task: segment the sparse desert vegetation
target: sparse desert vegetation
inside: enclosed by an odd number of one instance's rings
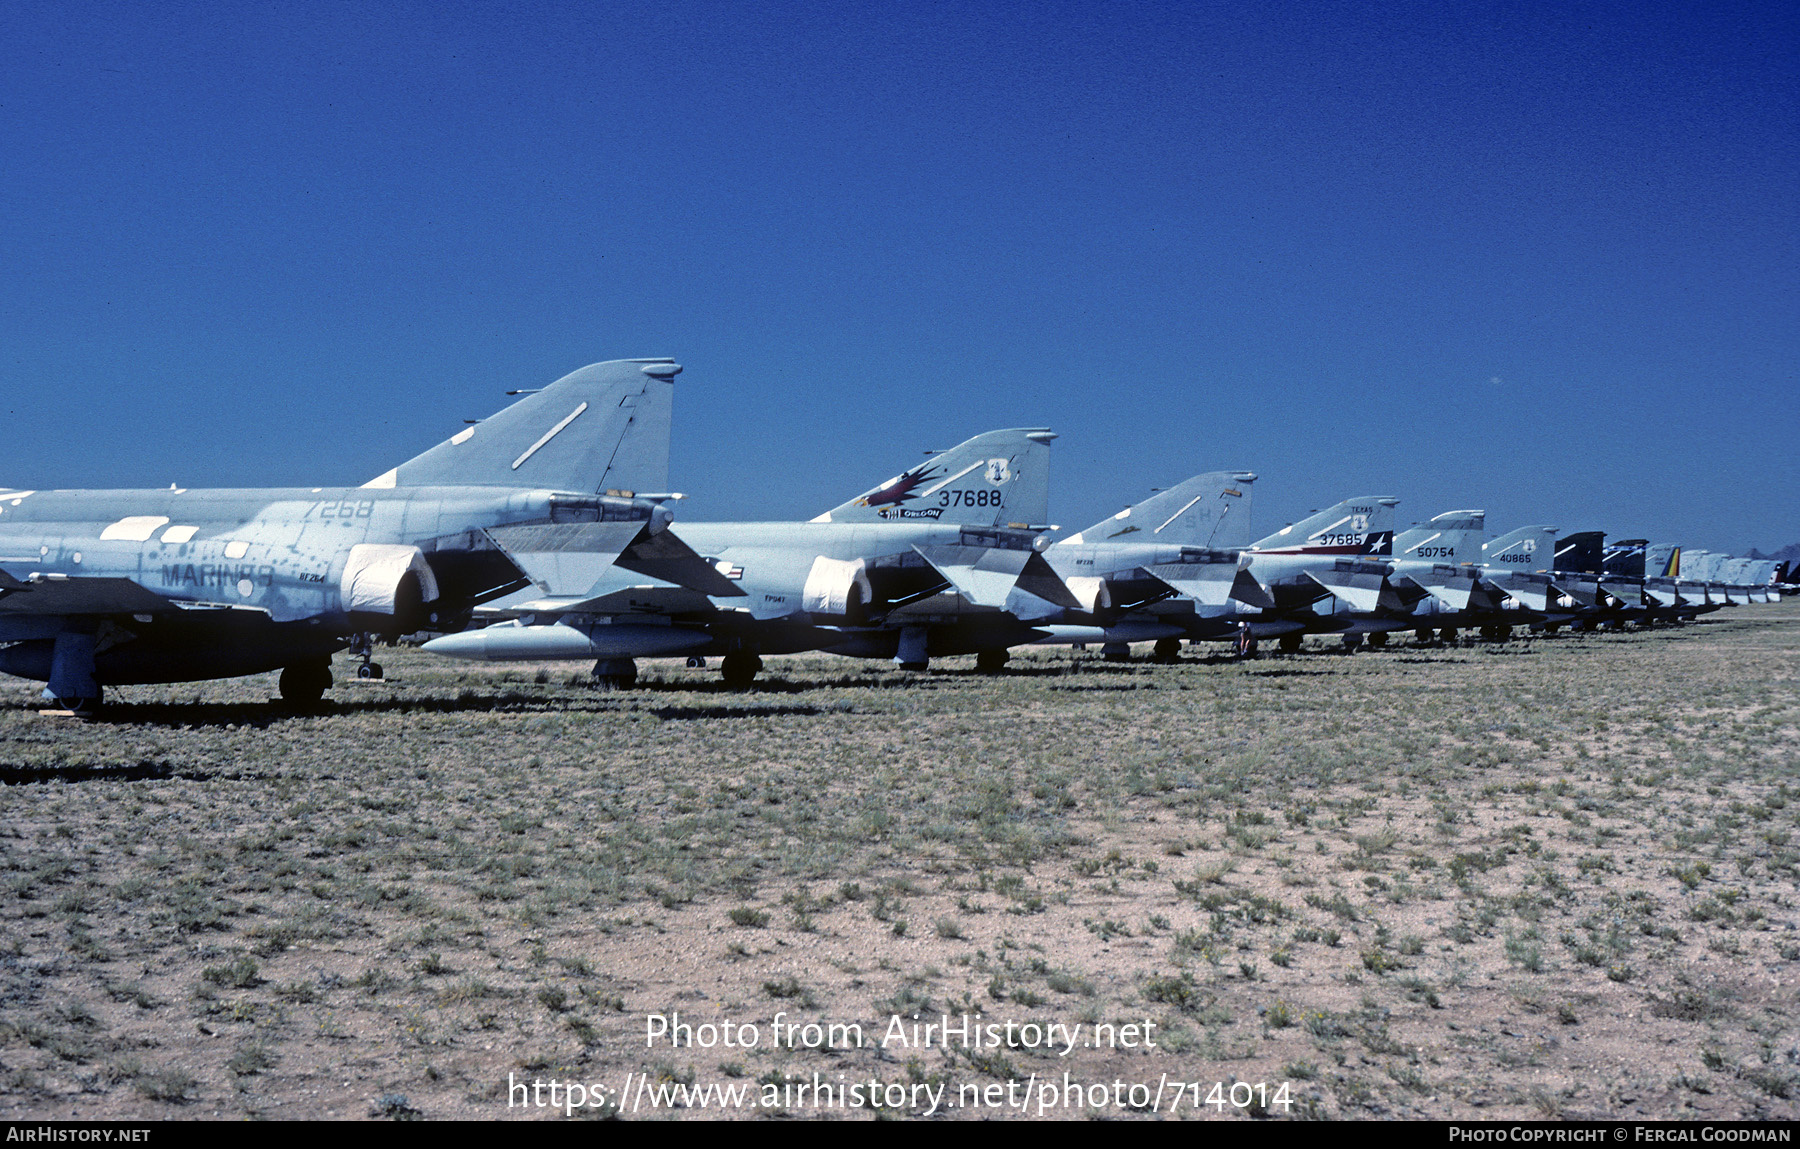
[[[869,1080],[984,1086],[1025,1079],[1290,1083],[1288,1117],[1593,1118],[1795,1117],[1800,1111],[1800,881],[1800,603],[1738,608],[1680,628],[1337,654],[1120,664],[1062,650],[1023,653],[997,678],[954,658],[921,675],[821,656],[772,660],[755,690],[726,692],[716,672],[649,661],[635,691],[594,690],[580,664],[474,668],[395,651],[385,681],[341,681],[330,706],[299,714],[272,703],[273,679],[122,689],[102,722],[41,717],[34,683],[0,682],[0,1114],[9,1117],[552,1117],[550,1109],[508,1107],[508,1078],[681,1083]],[[1155,1049],[877,1049],[889,1018],[967,1013],[989,1021],[1154,1027]],[[646,1014],[680,1012],[683,1021],[761,1025],[758,1048],[646,1048]],[[864,1027],[868,1048],[830,1051],[774,1047],[774,1017]]]

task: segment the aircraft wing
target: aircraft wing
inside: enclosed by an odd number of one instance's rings
[[[642,521],[555,524],[490,528],[485,533],[522,571],[554,598],[585,597],[613,565],[697,592],[704,596],[737,597],[745,593],[668,529],[653,534]]]
[[[161,612],[178,609],[173,601],[141,586],[129,579],[117,577],[74,578],[56,575],[20,581],[0,571],[0,614],[25,615],[100,615]]]
[[[914,546],[914,550],[927,560],[959,594],[973,604],[1010,612],[1020,619],[1047,618],[1067,609],[1080,609],[1080,604],[1037,551],[962,545]]]

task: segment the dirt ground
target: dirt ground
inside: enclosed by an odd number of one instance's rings
[[[1799,1115],[1800,603],[1735,608],[1680,628],[1337,653],[1334,644],[1242,663],[1200,650],[1173,667],[1049,649],[1022,654],[997,678],[950,658],[923,675],[823,656],[772,660],[757,689],[732,694],[708,671],[646,661],[638,690],[597,691],[579,664],[472,666],[387,650],[382,682],[341,681],[324,707],[297,714],[273,702],[274,678],[118,690],[103,721],[45,717],[33,683],[0,683],[0,1118],[508,1118],[1144,1116],[1314,1118],[1793,1118]]]

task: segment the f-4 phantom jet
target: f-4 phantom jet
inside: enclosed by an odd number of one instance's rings
[[[983,615],[960,617],[924,603],[907,608],[925,641],[899,648],[901,665],[923,666],[926,655],[977,653],[979,669],[997,671],[1006,661],[1005,646],[1023,641],[1041,644],[1101,644],[1107,659],[1128,657],[1131,642],[1152,641],[1159,659],[1175,658],[1183,641],[1297,636],[1311,629],[1341,629],[1347,623],[1313,613],[1312,605],[1370,564],[1360,556],[1385,553],[1392,538],[1392,498],[1351,499],[1250,545],[1249,512],[1252,472],[1232,471],[1200,474],[1048,547],[1043,557],[1076,601],[1059,611],[1043,603],[1029,616],[1007,610],[997,597],[959,584],[960,599],[1010,619],[1010,629]],[[840,647],[836,651],[869,655],[880,650]]]
[[[1219,637],[1228,625],[1218,620],[1233,613],[1237,603],[1272,605],[1263,589],[1245,574],[1239,548],[1248,545],[1251,494],[1256,475],[1246,471],[1219,471],[1193,476],[1047,547],[1043,557],[1075,598],[1077,606],[1028,618],[1034,645],[1101,643],[1108,658],[1123,657],[1133,642],[1154,641],[1159,658],[1174,658],[1183,638]],[[968,636],[955,633],[952,619],[940,621],[931,636],[932,653],[955,652],[970,645]],[[999,670],[1008,659],[1004,648],[977,647],[978,669]]]
[[[279,670],[281,695],[294,702],[316,702],[331,684],[330,658],[357,635],[457,629],[479,605],[528,585],[517,566],[484,534],[487,528],[523,524],[576,524],[603,542],[610,559],[728,595],[737,589],[667,534],[666,482],[672,381],[681,368],[669,359],[638,359],[596,364],[576,371],[358,488],[69,490],[0,489],[0,672],[46,682],[45,696],[82,713],[99,707],[105,686],[225,678]]]
[[[537,595],[505,604],[511,619],[483,629],[447,635],[425,644],[433,654],[481,660],[596,659],[595,676],[622,686],[636,680],[636,657],[719,655],[726,684],[745,687],[762,668],[762,655],[823,649],[888,658],[917,640],[918,622],[900,616],[910,602],[959,598],[953,588],[974,584],[1024,617],[1076,604],[1040,556],[1042,520],[1047,513],[1049,445],[1056,435],[1044,427],[987,432],[941,453],[808,522],[683,522],[674,532],[723,578],[727,595],[633,576],[607,553],[594,553],[585,540],[587,527],[503,528],[489,534],[537,584]],[[984,645],[1024,640],[1032,632],[1011,613],[990,609],[979,612]]]

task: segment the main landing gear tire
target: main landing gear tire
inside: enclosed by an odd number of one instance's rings
[[[385,676],[381,664],[370,662],[358,666],[356,674],[359,679],[370,680],[382,680]]]
[[[726,686],[733,689],[743,689],[749,687],[762,667],[762,661],[758,655],[745,652],[734,652],[724,656],[721,662],[722,679]]]
[[[1006,649],[980,650],[976,657],[976,668],[979,673],[986,674],[1000,674],[1010,658],[1010,653]]]
[[[1380,648],[1386,646],[1389,637],[1387,632],[1371,632],[1367,637],[1368,644],[1374,648]]]
[[[592,672],[593,681],[596,685],[615,690],[629,690],[637,684],[637,668],[634,660],[626,658],[621,659],[603,659],[596,662]]]
[[[284,701],[292,705],[314,705],[321,701],[324,692],[332,686],[333,680],[328,659],[294,664],[283,669],[279,681],[279,690]]]
[[[1283,653],[1293,654],[1301,652],[1303,642],[1303,636],[1299,634],[1287,634],[1280,636],[1278,643],[1279,650]]]
[[[1179,661],[1181,649],[1181,640],[1177,638],[1165,638],[1156,640],[1153,649],[1152,656],[1154,661],[1162,663],[1173,663]]]

